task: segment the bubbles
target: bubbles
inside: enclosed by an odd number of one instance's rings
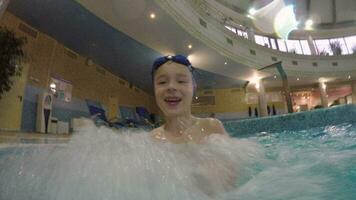
[[[126,130],[118,132],[104,127],[98,128],[89,123],[78,132],[74,134],[69,143],[65,145],[32,145],[23,147],[7,148],[6,154],[0,157],[0,199],[34,199],[38,200],[65,199],[96,199],[192,199],[196,200],[203,199],[213,199],[219,194],[224,193],[227,188],[235,185],[238,173],[241,177],[249,171],[248,166],[261,156],[262,152],[258,145],[249,141],[232,139],[219,135],[213,135],[206,139],[205,145],[192,143],[184,144],[174,144],[159,142],[152,139],[149,133],[142,131],[134,131]]]
[[[21,145],[14,147],[5,147],[0,149],[0,199],[59,200],[65,199],[88,200],[105,199],[109,200],[118,199],[133,200],[140,199],[180,199],[208,200],[215,199],[242,199],[247,200],[264,199],[336,199],[339,194],[349,198],[355,195],[354,191],[348,190],[346,186],[355,186],[355,154],[355,126],[346,125],[326,127],[297,132],[267,133],[262,133],[246,139],[236,139],[216,134],[210,136],[202,143],[172,144],[168,142],[156,142],[148,132],[140,131],[123,130],[118,132],[104,127],[98,128],[89,122],[71,137],[70,143],[59,145],[52,144],[48,145]],[[338,134],[337,140],[331,146],[325,140],[336,140],[333,136],[338,131],[344,132],[343,136]],[[327,138],[313,136],[312,132],[319,131],[331,136]]]

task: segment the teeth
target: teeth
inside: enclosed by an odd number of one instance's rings
[[[180,101],[182,99],[178,98],[165,98],[165,101]]]

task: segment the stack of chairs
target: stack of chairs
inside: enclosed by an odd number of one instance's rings
[[[147,130],[152,130],[155,126],[154,114],[152,114],[144,107],[119,106],[119,111],[118,116],[122,115],[120,121],[118,117],[111,119],[107,119],[106,112],[102,105],[98,102],[90,100],[86,100],[91,117],[97,126],[104,125],[110,127],[116,128],[120,129],[125,127],[132,128],[139,128]]]
[[[117,118],[111,119],[109,120],[106,116],[105,110],[102,107],[100,103],[94,101],[88,100],[86,100],[91,117],[94,121],[96,125],[103,125],[115,128],[120,128],[125,127],[125,124],[119,122]]]
[[[142,125],[152,127],[150,128],[155,128],[155,123],[151,113],[144,107],[136,107],[136,112],[138,116],[139,120],[140,121]]]

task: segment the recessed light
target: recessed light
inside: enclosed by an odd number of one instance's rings
[[[313,20],[309,19],[307,20],[306,20],[304,25],[305,25],[304,29],[307,30],[313,30]]]
[[[260,84],[257,82],[256,84],[255,82],[255,87],[258,91],[260,87]]]
[[[274,79],[278,78],[276,77],[278,76],[274,75]]]
[[[306,20],[305,25],[305,26],[310,27],[313,25],[313,20],[310,19]]]
[[[229,63],[225,62],[223,63],[226,65]]]
[[[156,16],[155,13],[151,13],[150,16],[151,19],[155,19]]]
[[[191,43],[190,45],[189,43],[188,48],[191,49],[192,47]]]
[[[348,79],[351,79],[351,75],[350,76],[349,74]]]
[[[298,81],[301,79],[298,77],[297,80]]]
[[[254,8],[252,8],[248,10],[248,12],[251,16],[252,15],[256,14],[257,10]]]

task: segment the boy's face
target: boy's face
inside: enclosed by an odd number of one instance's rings
[[[167,62],[158,68],[154,75],[154,89],[156,101],[158,106],[162,111],[166,117],[171,117],[191,114],[191,106],[194,90],[194,85],[191,72],[189,70],[186,66],[173,62]]]

